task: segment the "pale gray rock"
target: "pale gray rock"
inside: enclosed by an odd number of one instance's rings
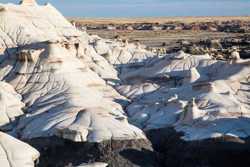
[[[174,127],[178,131],[182,131],[185,135],[182,139],[189,140],[199,140],[209,138],[220,137],[224,135],[240,137],[248,137],[250,133],[249,125],[250,123],[249,119],[250,115],[248,99],[249,93],[249,61],[245,61],[241,60],[232,64],[228,62],[213,60],[206,55],[200,55],[194,56],[181,52],[177,54],[172,54],[153,62],[148,65],[121,75],[124,81],[131,81],[124,85],[119,86],[119,92],[129,98],[134,102],[127,107],[127,112],[132,123],[145,130],[156,129],[168,127]],[[136,85],[142,85],[149,82],[159,85],[159,88],[150,92],[141,90],[139,92]],[[138,93],[140,96],[130,96]]]
[[[94,42],[94,47],[97,53],[100,55],[108,54],[108,53],[110,49],[108,45],[109,44],[106,44],[104,40],[98,39]]]
[[[97,53],[101,55],[110,63],[116,65],[132,64],[137,63],[142,63],[143,61],[148,59],[154,57],[153,53],[146,50],[145,47],[139,45],[141,44],[133,43],[127,43],[127,40],[125,43],[118,41],[114,41],[103,39],[102,40],[99,36],[93,35],[91,36],[90,37],[90,43],[93,43],[93,45]]]
[[[24,103],[21,102],[22,98],[20,94],[16,93],[16,92],[12,86],[4,82],[0,82],[0,122],[0,126],[2,126],[12,122],[15,121],[16,117],[23,115],[22,107],[23,108],[25,107]],[[3,127],[2,128],[3,130]]]
[[[27,144],[20,141],[4,133],[0,132],[0,163],[2,167],[34,167],[35,164],[34,164],[37,159],[38,159],[40,155],[38,151]]]
[[[26,106],[26,112],[17,122],[12,130],[12,134],[20,134],[21,138],[29,139],[56,135],[60,137],[78,142],[86,141],[91,142],[99,142],[112,139],[124,140],[145,138],[143,132],[128,122],[127,113],[132,123],[144,130],[161,128],[172,126],[177,130],[185,133],[184,140],[196,140],[227,135],[246,137],[250,135],[249,122],[250,110],[249,99],[249,62],[240,59],[239,54],[234,51],[231,56],[235,63],[214,60],[208,55],[192,55],[180,52],[159,57],[148,51],[138,43],[134,44],[118,41],[106,40],[96,36],[90,36],[84,32],[80,32],[73,26],[51,5],[40,6],[30,1],[25,1],[22,5],[0,4],[0,50],[1,58],[0,79],[8,83],[23,97],[22,101]],[[126,106],[126,113],[117,101],[132,101],[130,105]],[[117,91],[110,85],[115,85]]]
[[[0,38],[1,45],[5,50],[2,56],[0,72],[0,79],[12,85],[17,92],[23,96],[22,102],[26,104],[26,112],[17,122],[15,126],[12,130],[12,134],[19,134],[22,139],[29,139],[56,135],[60,137],[78,142],[100,142],[106,140],[117,139],[121,140],[140,139],[145,138],[143,132],[139,129],[128,123],[126,114],[117,100],[126,100],[126,98],[117,93],[115,89],[108,85],[104,79],[111,80],[118,80],[117,73],[113,66],[108,63],[106,59],[96,52],[93,46],[88,44],[91,38],[85,33],[79,31],[68,22],[54,7],[49,4],[44,6],[34,5],[28,5],[0,4],[4,10],[0,12]]]

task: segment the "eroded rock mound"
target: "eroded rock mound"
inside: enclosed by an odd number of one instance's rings
[[[101,143],[105,141],[129,141],[146,140],[143,132],[139,129],[128,122],[126,114],[123,109],[123,102],[129,101],[121,95],[111,86],[120,82],[116,71],[110,63],[103,57],[106,52],[105,48],[106,42],[102,43],[96,43],[96,38],[81,32],[76,29],[53,7],[49,4],[42,6],[36,5],[34,1],[23,1],[21,5],[7,4],[8,5],[1,4],[0,19],[0,55],[0,79],[7,83],[1,83],[0,102],[3,109],[1,112],[1,128],[22,139],[30,140],[37,138],[41,138],[56,136],[76,142],[97,142]],[[104,153],[108,152],[109,146],[98,150]],[[78,156],[78,165],[85,161]],[[102,162],[109,161],[109,156],[107,156]],[[110,45],[107,45],[106,49],[114,48]],[[67,160],[64,165],[71,162],[71,160]],[[136,49],[130,52],[133,55]],[[122,44],[116,43],[117,46]]]
[[[187,166],[193,167],[204,166],[214,167],[227,166],[248,166],[248,162],[244,161],[249,151],[250,120],[249,103],[249,60],[225,61],[220,61],[214,60],[208,55],[192,55],[179,52],[180,53],[169,54],[162,58],[156,58],[147,62],[144,66],[137,69],[127,69],[120,73],[123,83],[117,87],[119,92],[133,101],[126,108],[130,121],[145,131],[153,144],[155,151],[159,152],[161,156],[160,161],[162,166],[174,166],[178,167]]]
[[[4,133],[0,132],[0,156],[1,154],[0,160],[1,166],[6,167],[34,167],[34,162],[38,159],[40,154],[39,153],[38,151],[27,144],[24,143]]]
[[[173,127],[175,133],[182,131],[183,135],[177,135],[176,141],[191,143],[196,140],[203,141],[226,136],[235,139],[250,137],[249,74],[249,60],[241,60],[237,51],[231,53],[231,61],[223,61],[215,60],[209,55],[192,55],[181,52],[166,55],[156,56],[138,43],[129,45],[126,41],[115,41],[102,39],[97,36],[90,36],[84,32],[80,32],[73,26],[51,5],[39,6],[33,1],[22,1],[22,5],[6,4],[0,4],[0,81],[0,102],[2,109],[0,116],[0,123],[1,129],[31,144],[41,152],[41,160],[39,165],[43,167],[50,166],[76,166],[85,163],[103,162],[112,167],[158,167],[158,159],[143,131]],[[38,156],[37,152],[30,150],[26,155],[32,155],[27,157],[22,157],[17,145],[15,149],[20,164],[24,163],[33,166],[33,162]],[[8,141],[2,147],[9,146]],[[7,151],[12,150],[12,146]]]
[[[142,91],[135,89],[127,89],[128,86],[119,85],[119,92],[129,97],[132,93],[137,95],[132,97],[133,103],[126,108],[132,123],[133,122],[141,128],[147,130],[174,126],[177,131],[182,131],[185,135],[183,138],[187,140],[199,140],[207,138],[219,137],[225,135],[229,135],[241,137],[249,137],[249,118],[250,116],[248,98],[249,72],[249,61],[240,60],[236,63],[226,62],[213,60],[206,55],[193,56],[186,54],[184,57],[183,53],[178,53],[169,55],[154,62],[149,65],[127,73],[121,74],[124,81],[130,81],[129,85],[142,85],[149,82],[151,86],[156,88],[149,91]]]
[[[23,101],[26,105],[25,115],[19,119],[16,125],[13,129],[14,133],[18,134],[21,138],[26,139],[56,135],[68,139],[79,142],[83,141],[100,142],[104,140],[117,139],[138,139],[145,138],[143,132],[137,128],[129,124],[121,105],[115,100],[127,100],[120,95],[110,86],[106,82],[103,78],[113,80],[117,79],[116,72],[110,64],[101,56],[95,51],[93,46],[88,44],[92,39],[85,33],[80,32],[73,27],[59,12],[49,4],[45,6],[31,5],[17,5],[9,4],[0,6],[6,9],[0,13],[1,22],[0,27],[1,44],[5,49],[1,63],[0,78],[13,86],[23,97]],[[109,73],[109,76],[105,76],[105,71]],[[30,3],[26,1],[22,3]]]

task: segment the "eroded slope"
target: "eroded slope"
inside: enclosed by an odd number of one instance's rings
[[[110,86],[102,78],[113,80],[117,80],[117,74],[113,67],[101,56],[97,53],[92,44],[95,40],[84,33],[78,31],[69,23],[64,18],[59,12],[49,4],[45,6],[33,5],[17,5],[10,4],[6,5],[1,5],[0,20],[1,18],[0,27],[1,44],[2,48],[0,78],[13,86],[23,97],[23,101],[26,105],[25,114],[18,121],[16,126],[11,130],[22,138],[27,139],[55,135],[75,141],[87,141],[98,142],[111,139],[135,139],[144,138],[143,132],[137,128],[129,124],[121,105],[116,102],[116,100],[122,100],[126,101],[126,99],[120,95]]]

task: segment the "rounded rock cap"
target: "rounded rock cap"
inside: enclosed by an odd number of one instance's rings
[[[19,4],[22,5],[37,5],[36,0],[21,0]]]

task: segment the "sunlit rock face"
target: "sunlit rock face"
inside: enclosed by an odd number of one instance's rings
[[[68,150],[67,155],[61,164],[66,165],[72,161],[78,165],[82,162],[107,162],[114,166],[145,166],[144,161],[147,161],[150,167],[156,167],[153,149],[142,131],[170,127],[174,127],[175,131],[184,133],[183,140],[199,140],[226,136],[243,138],[250,136],[249,73],[250,68],[248,60],[242,61],[236,51],[232,53],[228,62],[213,60],[208,54],[195,56],[181,52],[165,55],[154,55],[139,44],[131,44],[117,40],[106,40],[94,35],[90,36],[85,32],[80,32],[73,26],[51,5],[39,6],[34,0],[21,1],[21,5],[7,4],[0,4],[0,129],[12,135],[29,142],[39,141],[36,147],[48,156],[53,155],[52,161],[48,163],[54,166],[61,157],[57,158],[57,154],[64,157],[64,152],[57,152],[57,150]],[[1,153],[0,163],[6,166],[23,167],[32,167],[39,155],[37,151],[10,136],[0,132]],[[81,166],[106,166],[106,163],[95,163],[93,164],[84,164]],[[86,153],[85,160],[74,159]],[[43,155],[43,164],[47,163],[46,155]],[[57,147],[53,147],[55,143],[61,145]],[[137,160],[146,157],[142,162]],[[57,141],[51,142],[55,137]]]
[[[78,142],[83,141],[89,141],[98,142],[111,139],[131,139],[144,138],[143,132],[127,122],[127,112],[132,123],[140,128],[145,130],[173,126],[179,131],[186,132],[185,139],[198,139],[221,136],[225,134],[240,136],[249,136],[246,128],[248,124],[248,93],[247,89],[248,63],[239,60],[227,63],[213,60],[207,55],[194,56],[181,52],[162,57],[158,57],[146,50],[139,44],[129,44],[125,42],[100,39],[98,36],[90,36],[84,32],[80,32],[74,27],[51,5],[40,6],[30,1],[23,1],[23,5],[1,4],[0,17],[0,32],[1,60],[0,79],[11,85],[22,97],[22,101],[25,105],[25,114],[15,111],[17,117],[23,114],[12,129],[12,133],[17,133],[23,138],[35,138],[55,135]],[[133,102],[126,108],[126,113],[118,102],[122,101],[127,104],[129,100]],[[11,122],[3,117],[4,126]],[[230,125],[235,126],[229,131]],[[238,130],[244,127],[244,131]],[[194,107],[190,107],[191,102]]]
[[[90,36],[85,32],[80,32],[73,26],[51,5],[39,6],[33,1],[22,1],[22,5],[6,4],[0,4],[0,80],[4,82],[0,83],[0,103],[2,108],[0,122],[1,129],[9,132],[23,139],[31,139],[43,137],[55,136],[77,142],[101,142],[107,140],[126,140],[145,139],[144,131],[169,127],[174,127],[176,131],[184,132],[183,140],[196,140],[219,137],[224,135],[240,137],[248,137],[250,133],[249,124],[250,111],[249,100],[249,62],[240,60],[239,56],[236,52],[231,54],[232,60],[228,62],[214,60],[208,55],[192,55],[180,52],[162,56],[156,56],[139,44],[130,44],[126,42],[102,39],[97,36]],[[14,99],[8,102],[8,98]]]
[[[27,144],[24,143],[4,133],[0,132],[0,162],[1,166],[6,167],[34,167],[34,163],[39,157],[39,152]]]
[[[105,53],[105,46],[96,47],[92,38],[85,33],[80,32],[74,27],[53,7],[49,4],[44,6],[34,5],[26,5],[32,1],[23,1],[22,5],[6,4],[8,5],[1,4],[0,21],[0,45],[2,49],[0,61],[0,79],[11,85],[22,97],[22,101],[25,105],[25,114],[19,118],[12,130],[13,134],[17,134],[24,139],[28,139],[56,135],[60,137],[78,142],[86,141],[93,142],[100,142],[104,140],[116,139],[123,140],[145,138],[143,132],[134,126],[128,123],[126,114],[123,110],[121,105],[116,101],[128,101],[125,97],[121,96],[118,92],[109,85],[115,82],[119,82],[116,71],[101,54]]]
[[[175,126],[175,130],[184,132],[184,140],[197,140],[209,138],[220,137],[225,135],[237,137],[248,137],[250,134],[249,124],[250,126],[249,85],[249,73],[250,67],[248,61],[239,60],[236,62],[229,62],[212,60],[208,55],[195,56],[179,52],[167,56],[150,62],[144,66],[135,70],[125,73],[120,74],[125,85],[118,86],[118,91],[129,98],[134,102],[127,107],[127,111],[130,121],[142,129],[148,130]]]
[[[10,123],[14,122],[17,117],[23,115],[22,107],[23,108],[25,107],[24,103],[21,102],[22,98],[19,94],[15,92],[14,88],[10,85],[4,82],[0,82],[0,122],[0,126],[3,126]],[[0,127],[3,129],[4,129],[4,127]]]

